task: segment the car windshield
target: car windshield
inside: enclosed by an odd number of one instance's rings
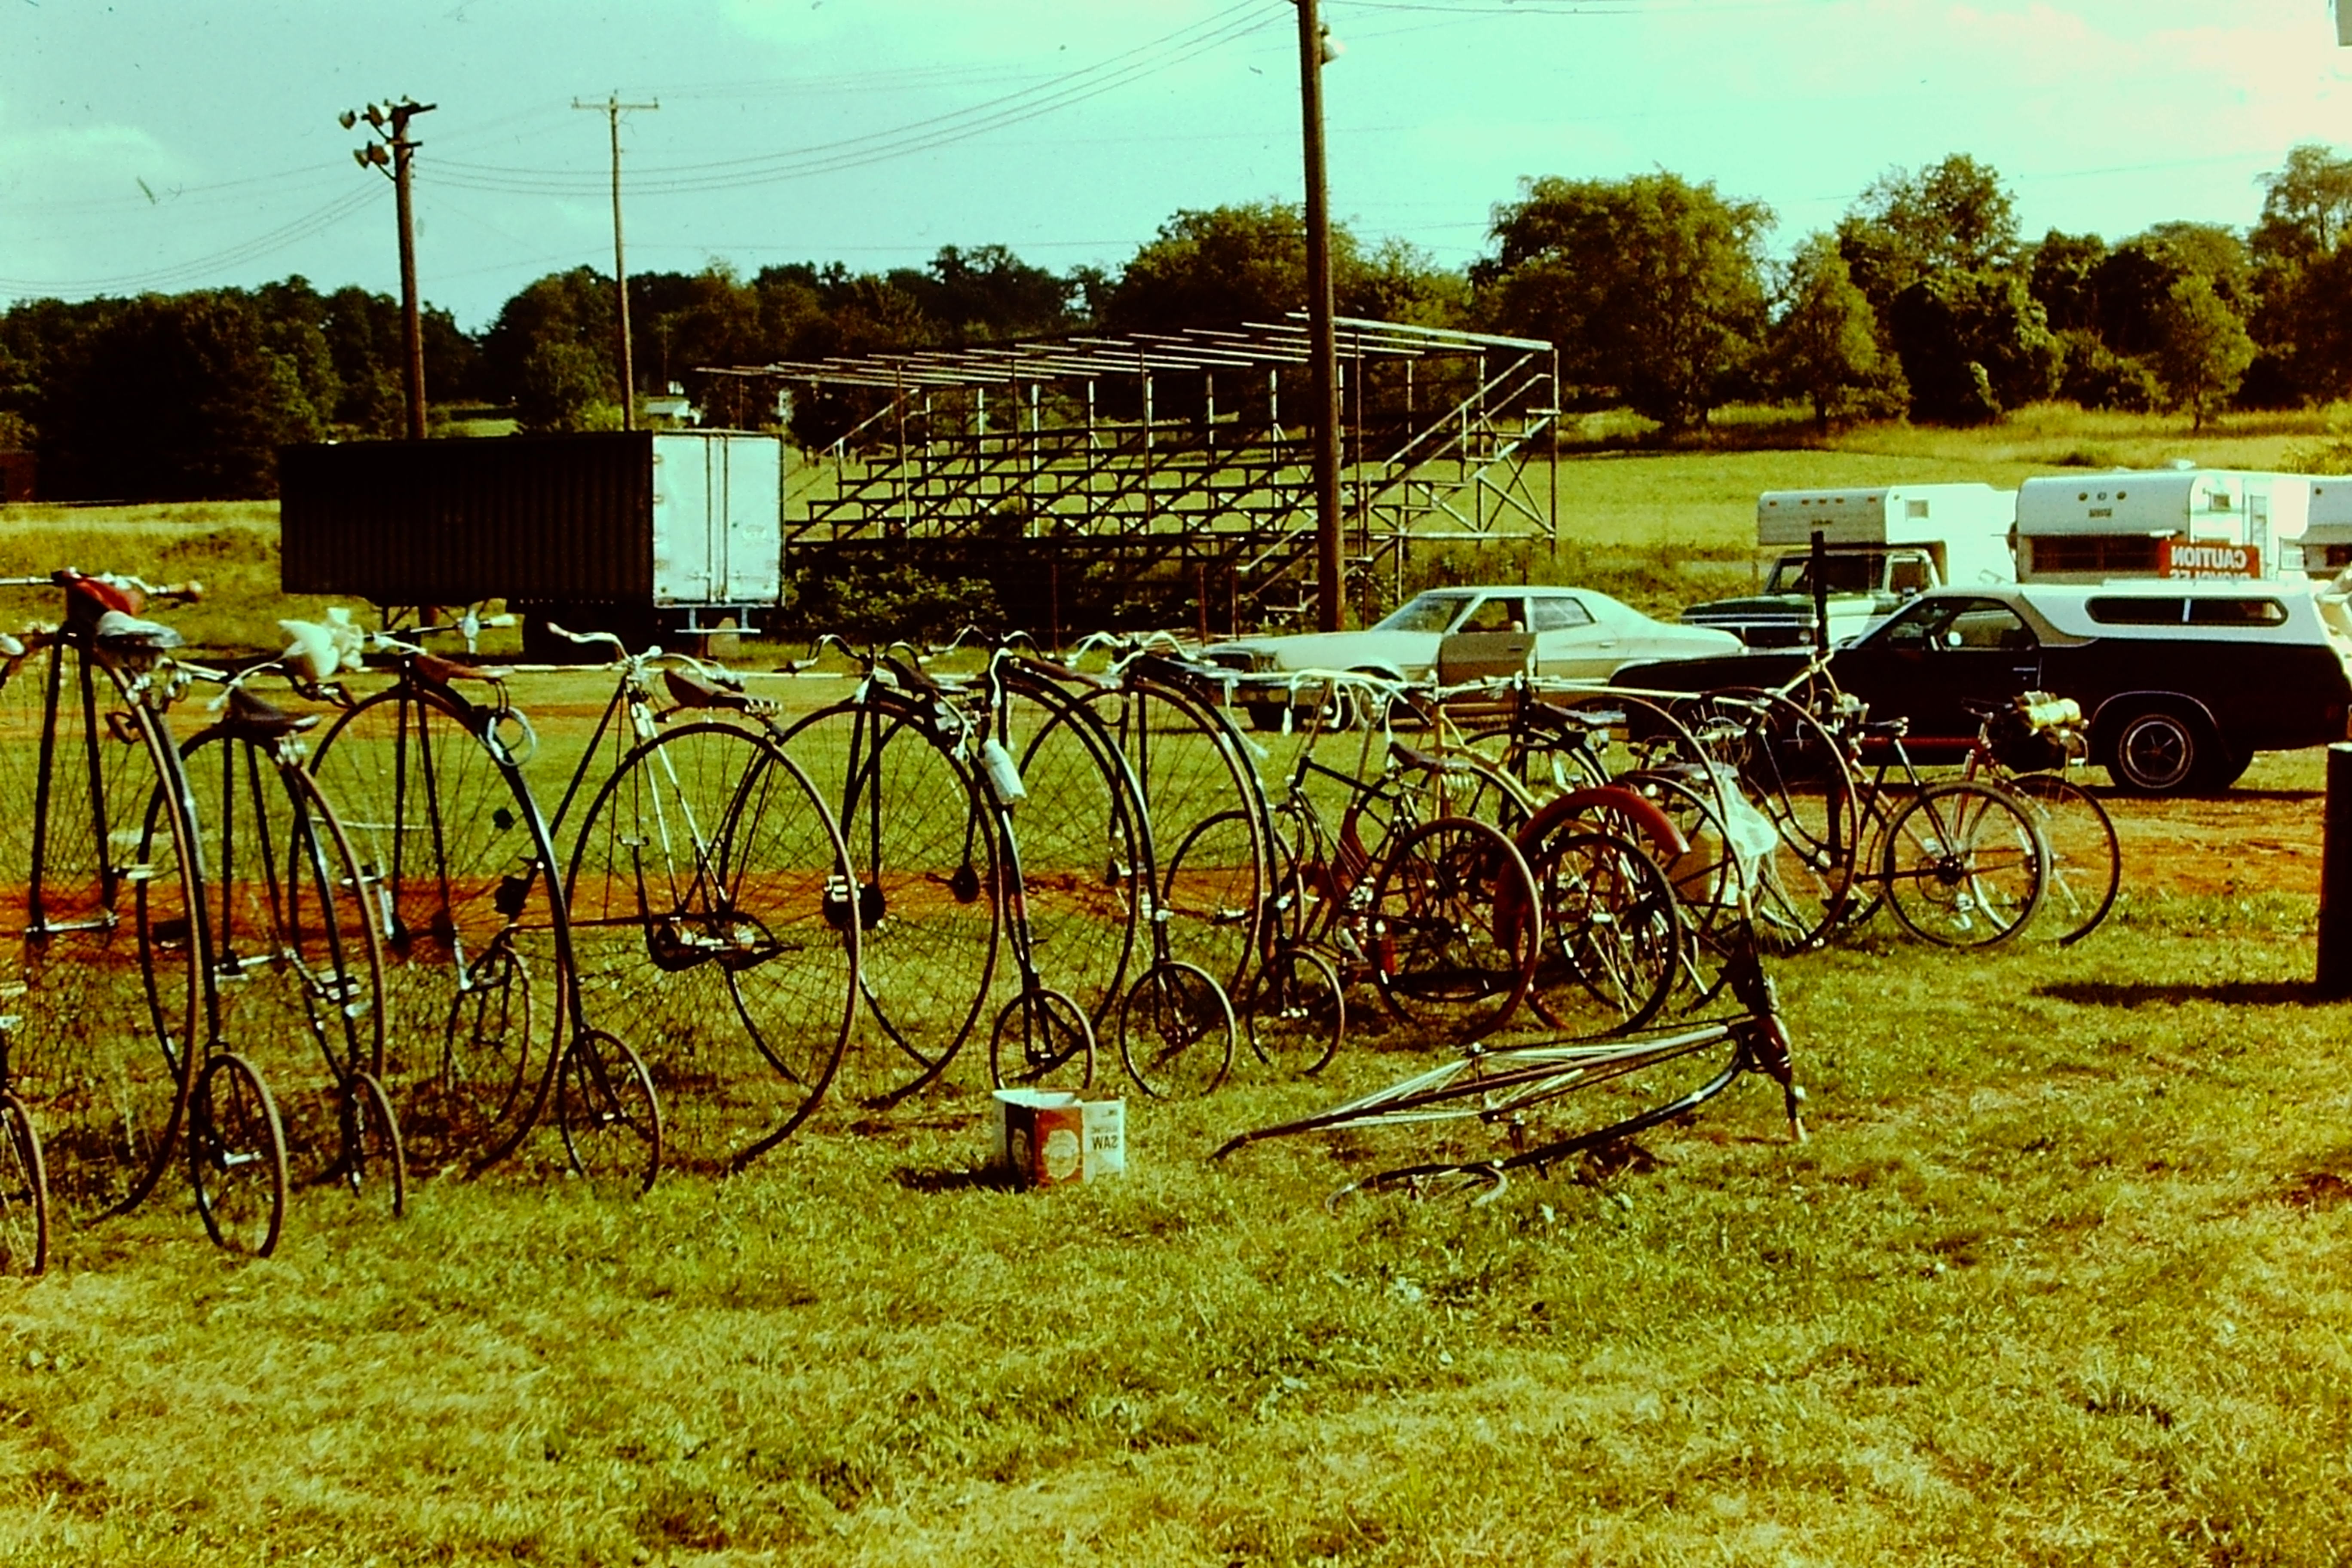
[[[1472,597],[1466,593],[1431,593],[1420,595],[1378,623],[1371,629],[1381,631],[1417,633],[1444,633]]]

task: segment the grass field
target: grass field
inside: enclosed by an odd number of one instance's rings
[[[2081,948],[1948,954],[1897,942],[1886,921],[1827,952],[1775,963],[1810,1099],[1810,1142],[1789,1143],[1770,1086],[1743,1084],[1690,1121],[1473,1206],[1323,1201],[1341,1183],[1435,1146],[1398,1131],[1260,1145],[1213,1164],[1219,1141],[1416,1069],[1426,1047],[1371,1031],[1311,1084],[1253,1074],[1202,1103],[1129,1103],[1130,1174],[1116,1184],[1016,1194],[982,1175],[984,1054],[967,1051],[944,1090],[882,1115],[833,1103],[776,1154],[735,1179],[667,1178],[642,1202],[600,1201],[562,1178],[552,1131],[487,1179],[425,1181],[402,1223],[362,1223],[322,1194],[299,1195],[278,1258],[240,1265],[212,1250],[178,1186],[130,1218],[61,1236],[48,1277],[0,1282],[0,1563],[377,1563],[2312,1564],[2352,1558],[2352,1111],[2346,1006],[2311,996],[2320,759],[2263,757],[2233,797],[2263,849],[2202,838],[2212,805],[2119,805],[2129,858],[2118,916]],[[1562,476],[1563,514],[1585,564],[1672,592],[1652,569],[1706,549],[1709,572],[1744,573],[1757,489],[1916,477],[2011,482],[2095,441],[2140,463],[2187,439],[2159,426],[2053,419],[1963,437],[1866,432],[1821,451],[1600,456]],[[174,619],[207,643],[274,641],[268,508],[0,513],[0,572],[75,563],[212,579],[222,591]],[[2186,456],[2249,464],[2319,429],[2232,429]],[[541,705],[584,715],[597,695],[583,679]],[[2210,859],[2193,878],[2154,859]]]

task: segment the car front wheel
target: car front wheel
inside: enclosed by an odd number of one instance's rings
[[[2165,710],[2149,710],[2129,714],[2116,730],[2109,770],[2118,785],[2143,795],[2168,795],[2181,793],[2199,782],[2200,773],[2220,757],[2219,743],[2201,724],[2181,714]]]

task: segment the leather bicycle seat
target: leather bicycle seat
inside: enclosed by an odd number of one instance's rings
[[[667,688],[673,700],[684,708],[762,713],[777,711],[777,704],[719,684],[685,670],[666,668],[663,672]]]
[[[161,623],[141,619],[118,609],[106,609],[97,617],[92,635],[98,647],[119,653],[152,654],[181,647],[183,639],[176,630]]]
[[[238,739],[266,743],[313,727],[319,722],[319,714],[290,714],[237,687],[231,690],[221,727],[226,732]]]

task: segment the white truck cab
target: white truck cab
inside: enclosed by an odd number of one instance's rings
[[[1935,587],[2012,584],[2018,578],[2009,542],[2016,495],[1979,482],[1766,491],[1758,500],[1759,547],[1790,547],[1777,561],[1760,595],[1694,605],[1682,613],[1683,622],[1732,631],[1751,647],[1791,647],[1810,645],[1814,629],[1811,538],[1822,535],[1832,643],[1847,642],[1918,595]]]

